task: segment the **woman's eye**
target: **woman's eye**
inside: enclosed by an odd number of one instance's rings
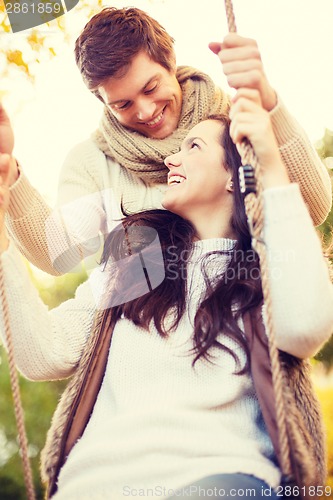
[[[195,142],[192,142],[191,147],[191,149],[198,148],[199,148],[199,144]]]

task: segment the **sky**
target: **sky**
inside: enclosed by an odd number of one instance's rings
[[[332,62],[333,30],[333,1],[328,0],[233,0],[238,33],[256,39],[259,45],[267,77],[289,109],[297,118],[313,142],[321,138],[326,128],[333,130],[333,66]],[[53,206],[55,202],[59,173],[66,155],[73,146],[85,139],[97,128],[102,109],[100,102],[85,88],[74,62],[73,45],[63,43],[58,49],[58,55],[50,62],[42,62],[38,68],[34,88],[21,87],[13,81],[5,102],[15,128],[16,140],[15,153],[31,181]],[[224,78],[219,60],[208,49],[209,41],[221,41],[227,32],[223,0],[132,0],[131,2],[115,1],[108,3],[118,7],[133,5],[144,10],[157,19],[176,40],[175,46],[178,64],[192,65],[208,73],[219,86],[232,93]],[[74,9],[66,15],[66,20],[74,34],[78,34],[88,20]],[[46,35],[57,45],[59,37],[56,32],[47,31]],[[24,36],[18,33],[6,36]]]

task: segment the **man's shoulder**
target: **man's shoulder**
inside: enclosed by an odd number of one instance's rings
[[[104,153],[100,150],[95,142],[92,138],[88,138],[76,144],[69,152],[67,156],[74,156],[76,155],[80,157],[81,156],[86,157],[88,154],[89,158],[90,156],[94,156],[106,159],[106,157]]]
[[[92,138],[87,138],[87,139],[75,145],[68,153],[65,160],[65,165],[68,164],[78,163],[82,165],[86,165],[90,169],[92,164],[97,168],[109,168],[111,162],[114,167],[119,166],[117,162],[103,152]]]
[[[75,172],[79,175],[85,175],[85,172],[98,177],[102,176],[111,171],[115,173],[122,169],[120,165],[106,155],[98,146],[92,138],[87,138],[87,139],[75,145],[68,153],[62,166],[61,175],[67,176],[70,172],[71,176]]]

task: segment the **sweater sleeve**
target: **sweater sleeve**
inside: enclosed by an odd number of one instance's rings
[[[33,188],[22,170],[20,168],[20,176],[10,189],[10,202],[8,210],[6,214],[6,225],[10,235],[23,255],[33,264],[44,271],[54,275],[60,274],[55,271],[51,262],[46,241],[45,228],[45,221],[50,217],[52,210],[46,203],[37,190]]]
[[[286,187],[268,189],[264,191],[265,220],[264,235],[267,251],[270,290],[272,302],[272,311],[277,344],[278,348],[289,353],[301,358],[312,357],[329,338],[333,331],[333,286],[330,280],[327,263],[324,259],[320,240],[315,230],[307,208],[304,203],[297,184],[292,184]]]
[[[58,207],[53,210],[49,207],[37,191],[31,186],[23,172],[16,183],[11,188],[10,205],[6,219],[9,232],[21,252],[33,264],[49,274],[58,275],[71,271],[85,257],[91,255],[97,251],[100,245],[99,231],[104,230],[105,220],[100,162],[106,161],[104,156],[90,141],[86,141],[72,150],[65,161],[60,178]]]
[[[1,256],[4,275],[5,290],[9,309],[9,319],[14,350],[15,363],[20,371],[28,378],[34,380],[50,380],[64,378],[72,374],[79,360],[93,324],[95,312],[98,304],[88,281],[79,286],[74,299],[67,300],[58,307],[49,311],[47,307],[42,301],[31,281],[24,263],[12,241],[9,247]],[[0,307],[0,330],[2,341],[6,347],[4,332],[3,311]]]
[[[308,206],[313,222],[316,226],[324,222],[331,208],[332,200],[332,187],[330,178],[326,168],[308,138],[305,132],[292,115],[288,111],[281,100],[279,98],[277,106],[270,113],[273,129],[278,143],[281,156],[287,169],[291,182],[297,182],[300,186],[301,192],[305,202]]]

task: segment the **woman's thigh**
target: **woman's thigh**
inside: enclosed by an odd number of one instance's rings
[[[258,498],[264,498],[278,500],[282,500],[276,496],[276,494],[273,489],[268,486],[264,481],[249,475],[243,474],[218,474],[203,478],[178,490],[176,495],[168,498],[170,499],[189,498],[193,500],[197,499],[201,500],[213,498],[216,499],[241,499],[245,500],[249,498],[255,499]]]

